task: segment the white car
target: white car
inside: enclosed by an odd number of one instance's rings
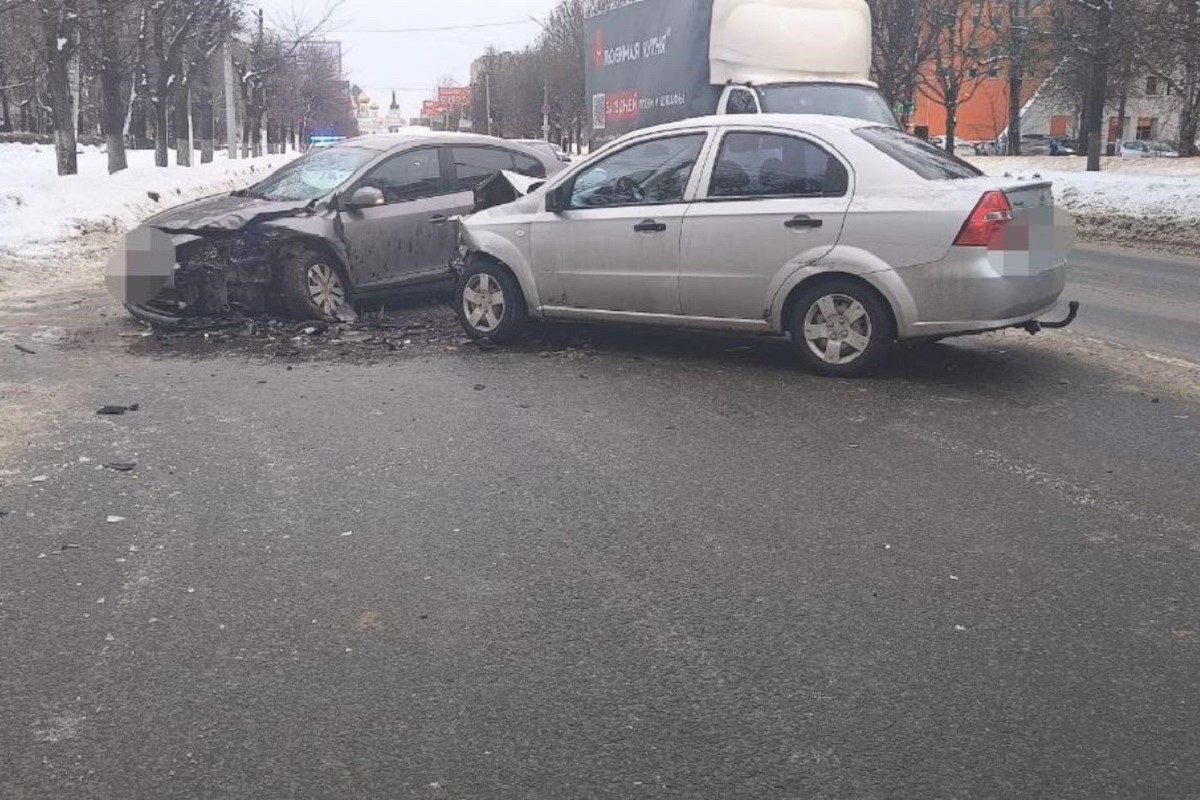
[[[1136,141],[1121,141],[1118,152],[1119,156],[1126,158],[1175,158],[1179,155],[1177,151],[1167,143],[1155,141],[1135,140]]]
[[[742,115],[692,119],[639,131],[618,140],[517,201],[479,211],[461,221],[456,310],[469,336],[501,340],[515,333],[529,318],[610,322],[790,335],[802,360],[822,375],[859,375],[881,363],[895,340],[926,340],[1012,327],[1033,331],[1070,323],[1040,323],[1036,320],[1053,309],[1064,289],[1067,253],[1074,243],[1070,218],[1056,210],[1049,182],[986,177],[970,164],[897,129],[864,120],[810,115]]]

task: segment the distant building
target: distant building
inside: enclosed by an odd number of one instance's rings
[[[365,90],[357,86],[352,86],[351,93],[354,109],[354,114],[359,126],[359,132],[363,135],[369,135],[383,133],[388,130],[387,120],[380,115],[380,107],[377,101]]]

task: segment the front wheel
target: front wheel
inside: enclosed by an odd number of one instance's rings
[[[802,291],[793,307],[791,329],[793,343],[800,357],[811,370],[825,376],[854,377],[868,374],[875,370],[886,356],[892,343],[891,321],[883,302],[875,293],[856,281],[842,278],[821,281]]]
[[[345,308],[348,295],[347,286],[339,266],[332,259],[321,253],[306,249],[300,249],[288,253],[282,258],[280,279],[282,292],[290,312],[297,318],[330,321],[337,321],[339,313]]]
[[[509,271],[495,262],[484,260],[478,260],[467,268],[458,282],[455,299],[456,312],[460,322],[468,335],[475,339],[486,339],[496,341],[511,340],[527,323],[527,313],[521,288]]]

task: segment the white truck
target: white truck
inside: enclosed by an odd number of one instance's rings
[[[591,104],[591,132],[593,143],[601,143],[636,129],[695,116],[732,113],[818,113],[861,118],[896,126],[893,113],[870,79],[872,52],[871,13],[865,0],[595,0],[584,9],[590,52],[587,59],[587,83]]]

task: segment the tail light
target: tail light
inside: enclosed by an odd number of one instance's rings
[[[955,246],[964,246],[985,247],[989,246],[996,234],[1014,219],[1011,205],[1005,193],[994,189],[984,194],[961,229],[954,243]]]

